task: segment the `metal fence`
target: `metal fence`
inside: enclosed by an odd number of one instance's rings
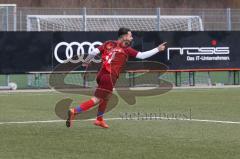
[[[240,30],[240,9],[232,9],[228,8],[224,9],[210,9],[176,8],[131,8],[127,8],[123,9],[117,8],[106,8],[101,9],[97,8],[98,9],[92,8],[31,8],[17,7],[12,11],[8,11],[12,8],[5,9],[1,5],[0,14],[0,31],[14,31],[12,30],[20,31],[27,31],[27,15],[83,15],[81,16],[88,15],[135,15],[142,16],[151,15],[155,16],[178,15],[200,16],[202,20],[203,24],[204,30],[209,31],[221,31]],[[6,27],[11,26],[13,27]]]

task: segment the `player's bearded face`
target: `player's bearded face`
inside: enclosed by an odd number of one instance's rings
[[[126,47],[131,45],[133,40],[132,33],[131,32],[127,32],[129,33],[127,34],[123,37],[123,43],[125,47],[126,45]]]

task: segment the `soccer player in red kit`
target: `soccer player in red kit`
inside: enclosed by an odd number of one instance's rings
[[[113,88],[116,82],[123,67],[127,61],[129,57],[134,57],[140,59],[144,59],[152,56],[159,52],[165,50],[165,43],[160,44],[159,46],[151,50],[143,52],[136,51],[136,50],[130,47],[131,43],[133,39],[130,29],[126,28],[120,28],[118,32],[118,40],[114,41],[107,41],[97,48],[96,48],[90,53],[86,60],[88,64],[93,57],[100,53],[102,54],[102,66],[97,76],[96,80],[98,85],[93,97],[89,100],[82,103],[78,106],[69,110],[68,111],[68,117],[66,123],[66,127],[71,127],[74,116],[80,113],[88,110],[98,104],[99,104],[97,118],[94,123],[96,125],[105,128],[109,127],[103,119],[103,115],[105,111],[107,104],[113,90]]]

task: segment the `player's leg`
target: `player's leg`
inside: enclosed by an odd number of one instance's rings
[[[88,110],[98,104],[99,104],[100,100],[100,99],[96,97],[92,97],[91,99],[82,103],[78,106],[74,108],[72,108],[68,110],[68,114],[66,115],[68,115],[67,119],[66,124],[67,127],[71,127],[72,126],[72,122],[74,119],[74,117],[75,115]]]
[[[102,103],[101,101],[98,108],[97,119],[97,120],[102,121],[103,120],[103,116],[105,112],[107,106],[108,100],[102,100]]]
[[[95,125],[105,128],[109,128],[109,127],[106,123],[103,118],[104,112],[105,112],[108,100],[102,100],[99,105],[98,109],[97,118],[94,123]]]
[[[101,101],[99,104],[98,112],[97,114],[97,118],[94,123],[95,125],[100,126],[104,128],[108,128],[109,127],[104,120],[103,117],[104,114],[107,106],[108,101],[112,94],[113,88],[116,82],[116,79],[118,78],[114,78],[109,74],[105,74],[107,75],[103,75],[100,81],[97,89],[95,93],[95,96],[102,100]]]
[[[94,96],[95,97],[93,97],[89,100],[86,101],[82,103],[78,106],[74,108],[73,109],[73,110],[75,114],[79,114],[80,113],[88,110],[94,106],[98,104],[99,104],[100,100],[100,99]]]
[[[66,115],[68,115],[67,119],[66,124],[67,127],[71,127],[72,125],[72,120],[73,120],[75,115],[80,113],[84,111],[86,111],[96,105],[100,102],[100,98],[98,98],[95,96],[93,97],[89,100],[82,103],[78,106],[74,108],[68,110],[68,114]],[[101,80],[101,78],[104,73],[105,72],[100,71],[97,76],[97,80],[98,86]]]

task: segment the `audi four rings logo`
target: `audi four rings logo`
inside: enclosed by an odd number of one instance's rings
[[[81,43],[77,42],[73,42],[69,43],[65,42],[61,42],[56,45],[54,51],[54,56],[56,60],[60,63],[67,63],[69,62],[74,63],[85,62],[84,55],[88,55],[94,48],[95,50],[95,45],[96,47],[103,44],[102,43],[102,42],[97,41],[92,43],[86,41]],[[64,56],[62,55],[63,56],[58,55],[63,52],[60,52],[59,49],[61,47],[65,47],[65,58],[60,59],[62,58],[59,58]],[[94,59],[90,60],[96,63],[100,63],[101,61],[101,59],[97,59],[93,58]],[[89,47],[88,48],[88,49],[85,48]],[[76,55],[76,59],[75,57]],[[74,47],[75,46],[77,47]],[[74,49],[75,48],[77,49]]]

